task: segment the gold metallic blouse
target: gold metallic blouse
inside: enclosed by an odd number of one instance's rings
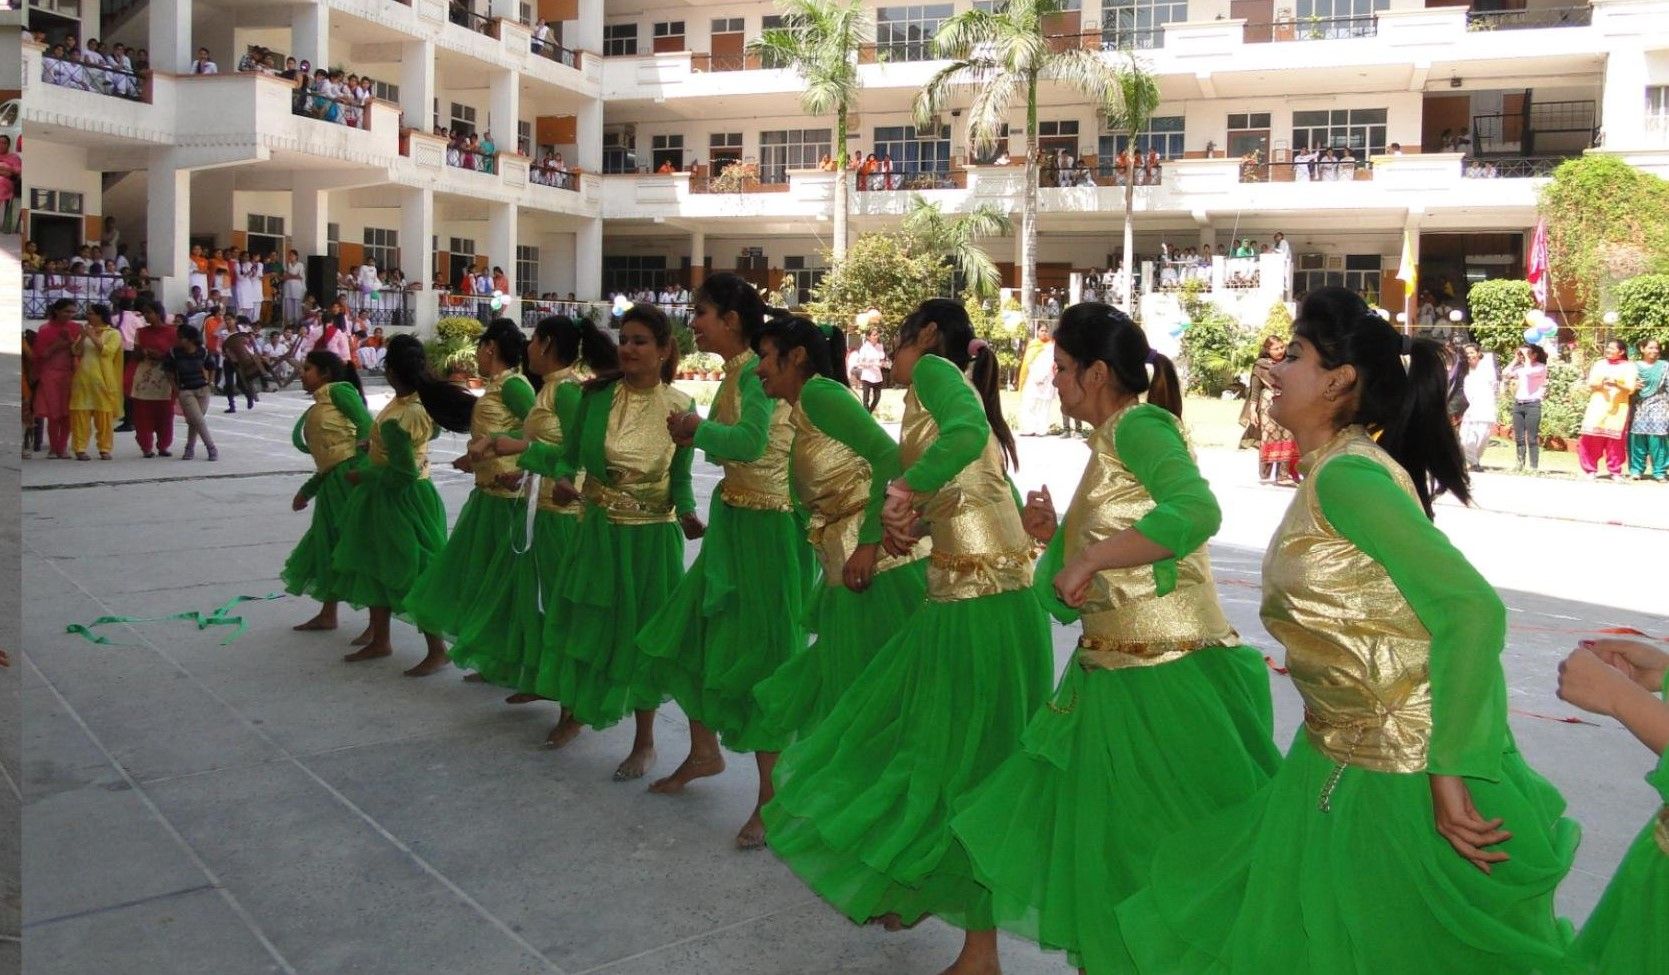
[[[641,391],[620,380],[611,386],[612,397],[603,448],[609,483],[596,478],[587,478],[581,491],[588,500],[605,510],[610,521],[616,524],[643,524],[668,523],[676,520],[671,490],[671,473],[676,447],[667,431],[667,416],[674,412],[686,412],[693,408],[693,399],[663,383]]]
[[[561,384],[579,384],[575,370],[570,367],[545,374],[534,405],[522,422],[523,435],[527,439],[558,446],[564,442],[565,432],[556,411],[556,397]],[[554,499],[555,478],[543,478],[538,498],[538,509],[578,517],[583,511],[584,505],[581,499],[566,505],[560,505]],[[576,488],[583,490],[583,472],[576,472],[573,479]]]
[[[786,402],[774,401],[772,409],[764,452],[758,459],[749,462],[722,460],[721,465],[725,473],[720,485],[720,498],[731,506],[772,511],[791,511],[792,504],[788,491],[788,456],[793,436],[792,409]],[[724,426],[734,426],[741,420],[743,411],[742,374],[749,366],[757,362],[757,355],[750,349],[725,361],[725,377],[715,395],[712,407],[712,418]]]
[[[871,464],[845,444],[819,429],[801,408],[792,410],[793,436],[790,467],[795,494],[808,512],[808,538],[822,566],[825,586],[844,587],[844,566],[860,543],[860,535],[870,498],[872,473]],[[925,540],[904,557],[881,554],[874,570],[878,574],[926,556],[930,544]]]
[[[508,369],[486,380],[483,394],[478,400],[471,413],[469,434],[472,440],[479,437],[501,435],[521,427],[522,421],[511,412],[503,401],[502,391],[505,381],[521,375],[518,369]],[[476,489],[487,495],[499,497],[516,497],[520,491],[506,488],[496,481],[500,475],[518,470],[517,459],[513,455],[508,457],[490,456],[476,462],[473,470]]]
[[[383,438],[382,425],[391,419],[410,437],[413,462],[419,479],[430,478],[429,445],[434,436],[434,422],[422,405],[416,392],[393,398],[378,414],[369,434],[369,459],[374,466],[386,466],[389,462],[388,450]]]
[[[331,398],[331,384],[323,384],[313,393],[314,405],[307,410],[304,426],[305,441],[319,473],[325,473],[356,455],[358,443],[358,431],[352,419],[337,408]]]

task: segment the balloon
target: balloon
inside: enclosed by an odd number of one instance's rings
[[[632,302],[624,294],[618,294],[614,300],[612,310],[613,317],[619,317],[632,307]]]
[[[381,296],[380,291],[373,291],[369,294],[372,301],[380,301]]]
[[[1178,338],[1182,336],[1191,324],[1189,320],[1183,320],[1174,325],[1168,334],[1173,338]]]
[[[1541,332],[1539,328],[1533,326],[1525,329],[1523,333],[1523,337],[1527,342],[1534,343],[1538,341],[1541,336]]]
[[[503,298],[496,292],[491,299],[490,304],[491,309],[495,311],[501,310],[503,306]]]

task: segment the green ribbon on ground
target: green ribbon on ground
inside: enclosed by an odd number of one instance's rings
[[[200,631],[217,626],[235,627],[234,631],[220,642],[221,646],[229,645],[245,633],[249,626],[242,616],[229,615],[232,609],[245,602],[268,601],[285,598],[286,593],[274,592],[262,596],[242,595],[233,598],[206,614],[200,611],[190,611],[155,617],[144,617],[113,615],[102,616],[87,624],[71,624],[66,627],[65,633],[79,635],[97,645],[132,645],[92,632],[99,627],[115,624],[136,624],[175,621],[189,621]]]

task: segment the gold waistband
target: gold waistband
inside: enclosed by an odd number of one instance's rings
[[[1428,733],[1412,739],[1390,729],[1395,712],[1329,720],[1306,706],[1305,715],[1305,732],[1312,745],[1340,766],[1352,766],[1385,773],[1411,773],[1423,771],[1427,768]]]
[[[604,485],[600,481],[588,478],[582,488],[583,495],[587,501],[605,511],[610,521],[619,524],[643,524],[666,523],[674,520],[672,504],[645,501],[623,491]]]
[[[719,483],[721,501],[731,506],[754,510],[781,512],[788,512],[793,510],[792,502],[786,493],[780,494],[764,492],[736,485],[727,477]]]
[[[1657,816],[1654,832],[1654,838],[1661,851],[1669,857],[1669,803],[1666,803],[1660,810]]]
[[[1076,657],[1078,665],[1086,670],[1127,668],[1155,666],[1180,659],[1190,653],[1200,649],[1239,645],[1239,636],[1231,631],[1226,638],[1186,641],[1117,642],[1100,639],[1088,635],[1080,636]]]
[[[1032,547],[1028,547],[1004,552],[984,553],[952,553],[935,549],[929,557],[935,567],[949,571],[964,572],[983,570],[1003,571],[1007,570],[1030,569],[1032,561]]]

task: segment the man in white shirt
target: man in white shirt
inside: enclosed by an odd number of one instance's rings
[[[218,68],[214,61],[210,59],[209,48],[203,47],[198,49],[198,57],[192,64],[189,73],[203,75],[218,74]]]

